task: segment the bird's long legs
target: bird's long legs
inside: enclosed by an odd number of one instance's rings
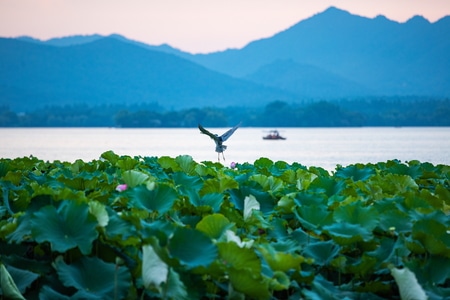
[[[219,151],[218,153],[218,162],[220,162],[220,153]],[[223,160],[225,163],[225,157],[223,152],[221,152],[222,154]]]

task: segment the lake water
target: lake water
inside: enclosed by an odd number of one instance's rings
[[[400,128],[382,127],[340,128],[278,128],[281,135],[288,139],[271,141],[263,140],[262,136],[266,134],[269,128],[244,128],[238,129],[230,139],[224,143],[229,147],[224,153],[227,165],[232,162],[252,162],[261,157],[267,157],[274,161],[281,160],[291,163],[297,162],[306,166],[318,166],[333,171],[338,164],[345,166],[356,163],[375,163],[395,159],[403,161],[416,160],[438,164],[450,165],[450,127],[404,127]],[[112,150],[119,155],[142,156],[166,156],[191,155],[196,162],[207,161],[217,161],[214,142],[207,136],[200,133],[197,128],[181,129],[130,129],[108,128],[0,128],[0,158],[24,157],[32,155],[43,160],[73,161],[77,159],[89,160],[98,159],[102,152]],[[210,131],[222,134],[228,128],[215,128]]]

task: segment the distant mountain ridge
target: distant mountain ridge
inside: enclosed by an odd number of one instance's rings
[[[191,107],[238,105],[252,105],[258,101],[280,97],[290,101],[295,98],[285,92],[228,76],[205,68],[192,62],[164,52],[150,50],[112,38],[106,37],[87,43],[64,47],[58,47],[27,42],[11,39],[0,39],[0,91],[1,103],[16,107],[25,107],[41,105],[83,103],[92,104],[157,103],[162,107],[175,109]]]
[[[434,23],[430,23],[424,18],[417,16],[404,23],[391,21],[382,16],[371,19],[354,15],[332,7],[325,11],[301,22],[271,37],[255,41],[238,50],[229,50],[206,55],[194,55],[193,61],[220,72],[238,77],[247,76],[256,72],[263,66],[272,64],[276,61],[292,60],[297,63],[311,65],[333,73],[383,95],[407,95],[416,94],[423,95],[446,96],[450,94],[450,17],[445,17]],[[273,74],[274,78],[283,74]]]
[[[168,109],[192,107],[224,106],[259,106],[277,100],[295,103],[304,100],[383,96],[398,96],[413,95],[450,98],[450,17],[445,17],[433,23],[417,15],[404,23],[394,22],[380,15],[372,19],[354,15],[339,9],[332,7],[270,37],[251,42],[246,47],[207,54],[191,54],[167,45],[154,46],[131,40],[119,35],[102,36],[98,35],[64,37],[41,41],[30,37],[0,38],[0,105],[7,105],[17,109],[33,108],[39,105],[86,103],[98,104],[119,103],[155,103]]]

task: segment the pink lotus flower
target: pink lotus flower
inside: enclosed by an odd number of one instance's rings
[[[231,162],[230,167],[231,168],[233,169],[236,168],[236,163],[235,162]]]
[[[116,191],[121,192],[125,191],[126,189],[127,191],[127,184],[120,184],[116,187]]]

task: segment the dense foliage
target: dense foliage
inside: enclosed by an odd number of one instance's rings
[[[200,108],[184,109],[167,111],[154,103],[130,106],[122,105],[79,105],[51,106],[34,111],[23,113],[14,112],[5,107],[0,110],[0,126],[7,127],[123,127],[196,127],[198,122],[215,127],[227,127],[242,121],[245,126],[262,127],[301,127],[368,126],[450,126],[450,99],[438,99],[418,97],[391,97],[389,98],[345,99],[333,101],[306,101],[300,104],[291,104],[281,101],[274,101],[263,107],[258,108],[242,107],[216,108]]]
[[[339,166],[331,173],[319,167],[309,167],[261,158],[251,164],[233,164],[229,167],[210,162],[196,163],[190,156],[166,157],[129,157],[107,152],[98,160],[87,162],[42,161],[34,157],[0,160],[0,295],[6,298],[25,299],[252,299],[401,299],[408,299],[408,292],[420,298],[439,299],[450,297],[450,181],[450,166],[413,161],[406,163],[397,161]]]

